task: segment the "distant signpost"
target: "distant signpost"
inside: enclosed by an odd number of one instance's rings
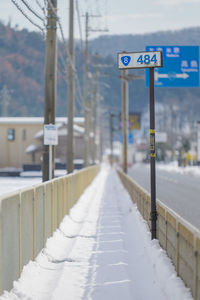
[[[155,87],[199,87],[200,85],[199,59],[200,54],[199,50],[199,46],[147,46],[146,49],[148,51],[162,51],[163,55],[163,68],[155,68],[154,75],[154,81]],[[146,86],[149,87],[149,72],[146,71]]]

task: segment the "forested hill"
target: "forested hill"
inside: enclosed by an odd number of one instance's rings
[[[38,33],[21,30],[0,24],[0,116],[43,116],[44,106],[44,76],[45,54],[45,42],[43,37]],[[140,51],[144,50],[146,45],[165,45],[169,44],[174,45],[200,45],[200,27],[171,32],[170,31],[141,35],[132,35],[102,36],[96,39],[90,40],[90,63],[89,72],[90,78],[96,67],[95,52],[99,52],[98,65],[99,89],[101,96],[101,104],[110,111],[112,109],[120,110],[121,102],[121,86],[119,77],[120,73],[117,68],[117,53],[124,50],[129,51]],[[200,109],[200,95],[199,88],[181,89],[175,89],[163,88],[156,90],[157,102],[163,102],[174,101],[181,109],[183,113],[189,108],[191,112],[191,118],[196,119]],[[66,74],[63,65],[63,60],[66,52],[62,44],[58,42],[58,55],[57,116],[66,116],[67,93]],[[130,106],[130,110],[135,111],[143,111],[148,105],[148,89],[145,87],[144,80],[137,80],[129,82]],[[77,73],[80,84],[79,89],[80,93],[76,95],[76,115],[84,112],[81,108],[81,101],[83,105],[83,78],[84,62],[82,53],[77,42],[76,45],[76,59]],[[94,90],[92,84],[92,80],[89,80],[90,96]]]
[[[200,45],[200,27],[192,28],[174,31],[162,31],[150,34],[136,35],[103,35],[95,39],[91,40],[90,45],[93,52],[97,51],[104,55],[111,55],[116,57],[116,53],[124,51],[143,51],[147,45]]]
[[[43,95],[44,73],[45,44],[40,34],[32,32],[28,32],[27,30],[18,31],[11,28],[0,23],[0,72],[1,114],[12,116],[21,115],[38,115],[39,111],[43,109]]]

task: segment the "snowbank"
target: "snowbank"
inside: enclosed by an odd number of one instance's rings
[[[184,285],[181,279],[177,277],[174,268],[166,254],[159,246],[156,240],[152,241],[146,224],[139,213],[136,206],[132,204],[130,198],[122,186],[115,171],[104,166],[93,182],[86,190],[77,203],[70,211],[70,215],[66,216],[51,238],[47,240],[46,246],[37,257],[35,262],[30,262],[23,269],[20,279],[15,282],[11,292],[5,292],[0,298],[1,300],[10,299],[16,300],[20,299],[27,300],[60,300],[64,299],[73,300],[85,299],[100,300],[135,300],[151,299],[160,300],[192,300],[189,290]]]

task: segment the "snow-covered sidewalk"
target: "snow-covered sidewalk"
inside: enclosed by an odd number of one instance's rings
[[[175,274],[174,268],[165,253],[159,246],[157,241],[151,241],[147,225],[143,220],[137,209],[124,189],[115,171],[105,165],[93,182],[86,190],[77,203],[70,211],[70,215],[65,217],[59,228],[47,242],[45,247],[38,256],[35,262],[30,262],[24,268],[20,278],[15,284],[11,292],[5,292],[0,299],[53,300],[77,300],[81,299],[104,300],[144,300],[148,299],[161,300],[179,300],[192,299],[191,295],[182,282]]]

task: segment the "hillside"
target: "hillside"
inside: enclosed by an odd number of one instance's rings
[[[43,116],[44,106],[44,76],[45,54],[45,42],[42,36],[38,33],[21,30],[0,24],[0,116]],[[124,50],[129,51],[144,50],[146,45],[161,44],[200,45],[200,28],[192,28],[173,32],[169,31],[143,35],[105,36],[90,40],[90,74],[94,72],[95,68],[95,53],[99,52],[98,65],[99,89],[101,96],[101,104],[107,111],[114,110],[119,111],[121,106],[121,85],[119,77],[120,73],[117,68],[117,53]],[[191,122],[199,119],[200,103],[199,99],[200,95],[199,88],[192,88],[186,89],[182,88],[161,88],[156,89],[156,101],[167,105],[175,103],[178,106],[178,110],[182,116],[182,121],[189,118]],[[66,76],[63,66],[62,59],[66,59],[63,46],[59,41],[58,62],[57,109],[57,116],[66,116],[67,89]],[[144,80],[135,80],[129,82],[130,107],[130,111],[146,111],[148,106],[148,89],[145,87]],[[83,102],[83,75],[84,63],[82,54],[77,43],[76,46],[76,57],[77,73],[80,82],[81,96],[77,93],[76,98],[76,115],[83,114],[82,104]],[[92,80],[88,80],[90,84],[89,88],[91,96],[94,89]],[[139,74],[145,74],[141,70]]]
[[[90,41],[90,47],[93,52],[97,51],[101,54],[106,56],[111,54],[116,60],[116,56],[118,52],[127,51],[143,51],[147,45],[200,45],[200,27],[191,28],[174,31],[162,31],[150,34],[136,35],[103,35],[97,38]]]

